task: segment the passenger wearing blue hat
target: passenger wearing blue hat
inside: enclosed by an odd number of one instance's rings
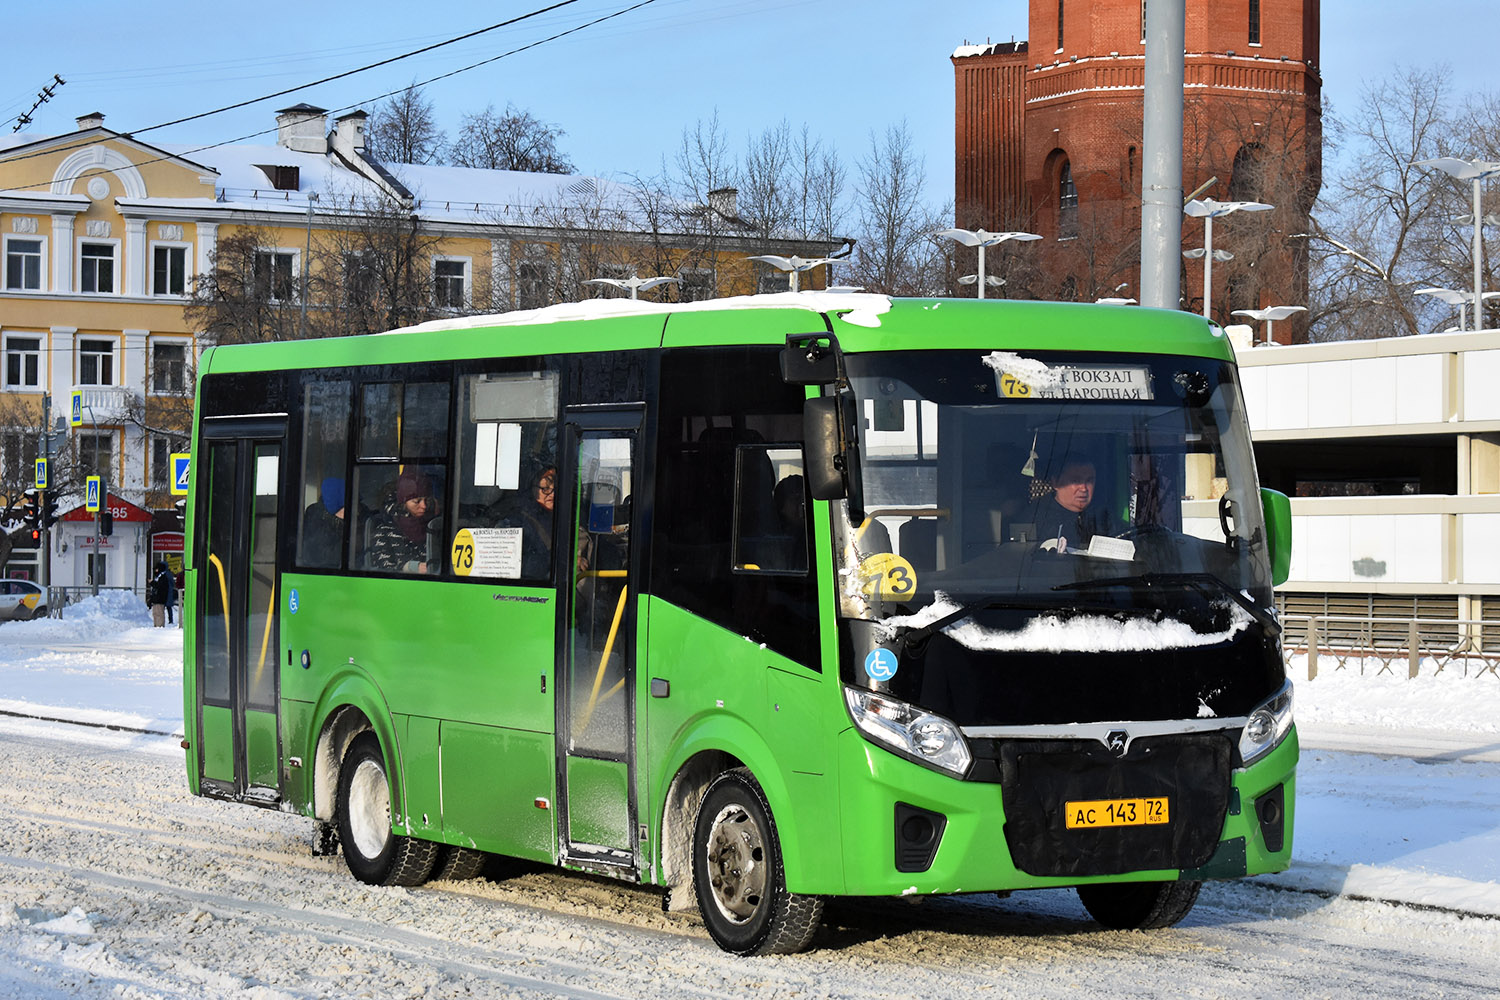
[[[345,519],[345,483],[343,478],[332,476],[322,479],[319,498],[305,509],[300,539],[299,562],[303,567],[326,568],[340,568],[342,561]]]

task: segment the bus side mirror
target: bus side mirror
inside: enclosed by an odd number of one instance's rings
[[[834,395],[811,398],[804,402],[804,442],[806,483],[810,497],[819,500],[848,499],[850,517],[856,525],[864,521],[863,500],[859,469],[858,448],[857,402],[851,393],[842,391]]]
[[[1260,492],[1267,537],[1267,547],[1271,566],[1272,584],[1278,586],[1286,582],[1289,577],[1292,543],[1292,524],[1289,498],[1283,494],[1263,487]]]

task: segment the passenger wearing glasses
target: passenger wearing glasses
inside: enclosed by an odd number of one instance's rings
[[[368,561],[372,568],[424,574],[437,571],[436,564],[428,565],[428,524],[436,517],[438,510],[432,482],[427,476],[410,468],[400,475],[391,498],[384,507],[384,517],[376,523],[368,554]]]
[[[550,574],[552,536],[557,474],[555,467],[548,466],[540,470],[534,478],[530,492],[517,517],[518,526],[522,528],[522,574],[524,579],[546,579]]]

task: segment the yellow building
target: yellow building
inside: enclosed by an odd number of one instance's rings
[[[326,111],[303,104],[278,112],[276,145],[154,145],[108,129],[101,113],[79,117],[77,132],[43,138],[17,134],[0,139],[0,349],[4,355],[0,416],[0,490],[14,516],[42,441],[43,399],[49,400],[51,423],[66,415],[73,391],[83,394],[83,425],[52,441],[56,479],[75,501],[79,476],[97,468],[114,495],[147,509],[170,510],[170,454],[184,450],[196,357],[212,340],[274,338],[362,332],[443,314],[530,308],[588,295],[621,294],[584,284],[589,278],[672,275],[681,282],[656,296],[687,299],[785,289],[786,277],[745,259],[754,254],[826,256],[847,242],[757,238],[737,215],[733,190],[712,193],[708,205],[686,205],[597,178],[377,162],[364,150],[364,112],[347,113],[329,126]],[[122,539],[103,555],[100,584],[143,586],[151,546]],[[52,546],[53,585],[90,583],[92,567],[59,530]],[[417,252],[397,277],[382,273],[381,243],[405,239]],[[25,570],[27,553],[17,552],[8,566]]]

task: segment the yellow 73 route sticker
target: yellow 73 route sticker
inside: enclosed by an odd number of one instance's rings
[[[909,599],[915,594],[917,583],[915,571],[909,562],[895,553],[876,553],[865,558],[860,564],[859,569],[862,593],[867,597],[888,601],[901,601]]]

